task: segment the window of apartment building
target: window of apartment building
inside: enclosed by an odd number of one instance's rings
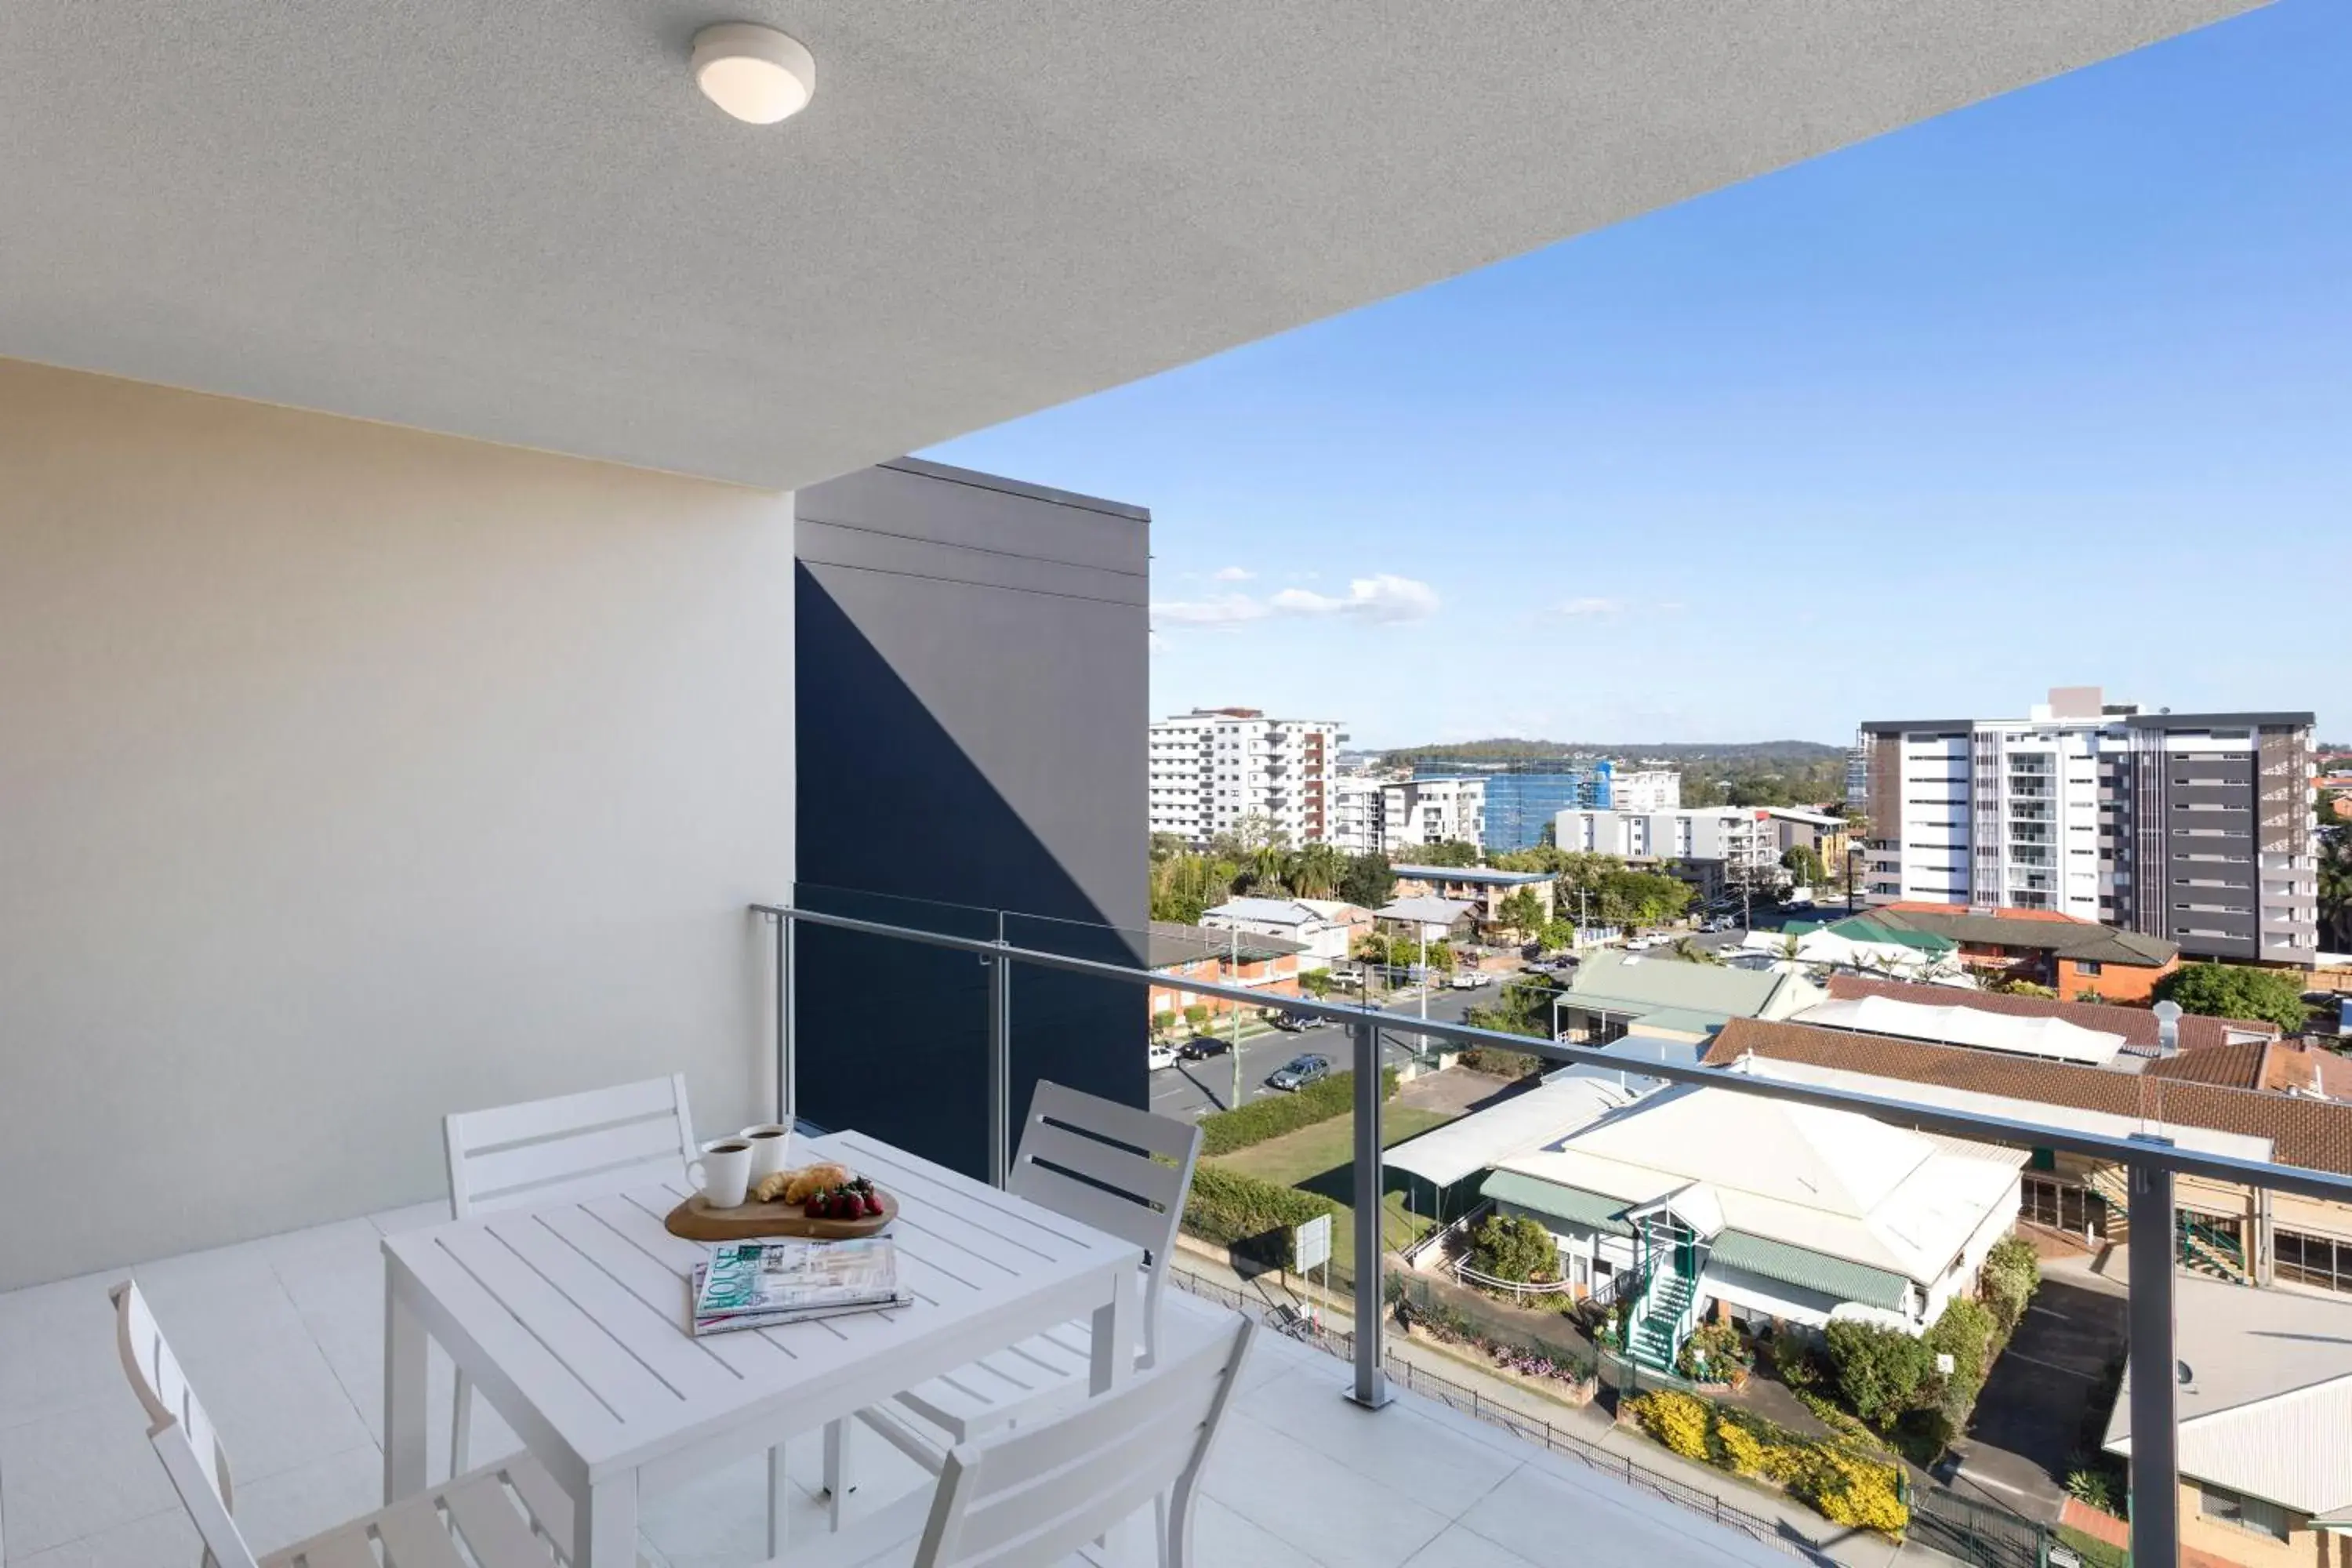
[[[2283,1542],[2290,1540],[2291,1532],[2288,1512],[2275,1504],[2199,1482],[2200,1516]]]
[[[2274,1232],[2275,1275],[2281,1279],[2352,1294],[2352,1242],[2281,1229]]]

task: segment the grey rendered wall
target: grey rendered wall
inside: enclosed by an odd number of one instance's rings
[[[798,498],[801,903],[886,921],[993,938],[996,910],[1013,910],[1004,933],[1014,943],[1134,963],[1148,915],[1148,512],[906,458],[804,489]],[[971,957],[809,929],[800,936],[794,995],[802,1113],[825,1125],[862,1127],[970,1171],[982,1168],[986,1146],[985,973]],[[1140,988],[1025,970],[1013,993],[1014,1110],[1041,1075],[1135,1104],[1144,1100],[1145,995]]]
[[[448,1111],[683,1069],[702,1125],[730,1130],[770,1103],[766,935],[744,908],[792,877],[793,562],[791,498],[0,361],[0,1289],[442,1195],[441,1117]]]

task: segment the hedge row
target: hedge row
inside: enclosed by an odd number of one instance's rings
[[[1205,1162],[1197,1165],[1185,1208],[1183,1230],[1197,1238],[1231,1247],[1236,1254],[1270,1268],[1290,1269],[1293,1262],[1294,1226],[1318,1215],[1336,1214],[1338,1207],[1329,1198]]]
[[[1209,1157],[1226,1154],[1294,1131],[1351,1112],[1353,1101],[1353,1071],[1339,1071],[1294,1093],[1267,1096],[1240,1107],[1204,1117],[1200,1123],[1203,1132],[1202,1153]],[[1392,1099],[1398,1089],[1396,1069],[1382,1068],[1382,1099]]]
[[[1897,1466],[1861,1453],[1836,1440],[1807,1437],[1763,1419],[1676,1392],[1663,1391],[1625,1400],[1621,1413],[1632,1415],[1650,1436],[1675,1453],[1738,1474],[1774,1481],[1833,1522],[1900,1539],[1908,1522],[1908,1509],[1899,1495]]]

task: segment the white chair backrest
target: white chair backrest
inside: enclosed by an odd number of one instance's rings
[[[514,1105],[453,1114],[445,1119],[445,1141],[453,1216],[616,1191],[633,1185],[680,1179],[696,1149],[682,1074]]]
[[[1189,1534],[1194,1494],[1203,1462],[1233,1394],[1255,1324],[1235,1313],[1232,1327],[1107,1395],[1087,1401],[1056,1419],[1011,1429],[950,1451],[917,1556],[916,1568],[1027,1568],[1055,1563],[1168,1492],[1168,1518],[1179,1542]],[[1178,1551],[1171,1560],[1186,1562],[1190,1552]]]
[[[109,1291],[116,1310],[118,1346],[127,1375],[151,1422],[149,1436],[207,1550],[206,1563],[225,1568],[255,1568],[255,1559],[232,1518],[233,1490],[227,1455],[134,1282],[124,1281]]]
[[[1198,1125],[1145,1111],[1042,1079],[1037,1082],[1007,1185],[1013,1193],[1145,1248],[1148,1280],[1143,1296],[1146,1360],[1155,1352],[1160,1289],[1181,1224],[1202,1137]]]

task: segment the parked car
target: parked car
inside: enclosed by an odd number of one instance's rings
[[[1276,1013],[1272,1020],[1275,1027],[1285,1032],[1302,1032],[1317,1026],[1320,1021],[1286,1011]]]
[[[1449,982],[1453,989],[1476,989],[1485,984],[1487,978],[1483,972],[1473,970],[1457,970]]]
[[[1229,1053],[1232,1049],[1232,1041],[1228,1038],[1202,1034],[1191,1037],[1177,1048],[1179,1058],[1184,1060],[1198,1060]]]
[[[1180,1053],[1176,1046],[1161,1043],[1154,1043],[1149,1046],[1147,1054],[1148,1070],[1155,1071],[1175,1066],[1180,1059]]]
[[[1330,1074],[1331,1065],[1328,1058],[1314,1054],[1306,1054],[1296,1058],[1268,1077],[1266,1082],[1270,1088],[1284,1090],[1296,1090],[1320,1080]]]

